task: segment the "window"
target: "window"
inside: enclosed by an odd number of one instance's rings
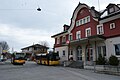
[[[72,32],[69,36],[69,39],[71,42],[72,38]]]
[[[81,26],[79,25],[85,24],[89,22],[90,22],[90,16],[86,16],[88,17],[85,17],[81,19],[76,21],[76,26]]]
[[[59,44],[60,43],[60,39],[58,37],[57,39],[57,44]]]
[[[106,56],[106,46],[98,46],[97,49],[98,57],[100,53],[102,56]]]
[[[84,24],[83,23],[82,19],[80,19],[80,25]]]
[[[114,8],[113,7],[109,9],[110,14],[111,13],[114,12]]]
[[[115,23],[111,23],[110,25],[110,29],[114,29],[115,27]]]
[[[79,21],[80,20],[76,21],[76,26],[79,26]]]
[[[65,50],[63,50],[63,56],[65,56]]]
[[[115,53],[116,55],[120,55],[120,44],[115,44]]]
[[[103,25],[102,23],[101,25],[97,25],[97,34],[104,34]]]
[[[80,39],[81,37],[81,31],[77,31],[76,34],[76,39]]]
[[[65,43],[66,41],[66,37],[64,35],[62,38],[62,43]]]
[[[37,50],[37,47],[34,47],[34,50]]]
[[[103,55],[106,56],[106,46],[102,46],[103,51]]]
[[[90,22],[90,16],[87,16],[87,23]]]
[[[101,54],[101,46],[97,47],[98,51],[98,55]]]
[[[83,19],[83,24],[87,23],[86,22],[86,18]]]
[[[73,55],[73,50],[69,51],[71,52],[70,55]]]
[[[86,37],[92,36],[91,35],[91,28],[87,28],[86,31]]]
[[[80,61],[82,60],[82,49],[79,45],[77,48],[77,60]]]

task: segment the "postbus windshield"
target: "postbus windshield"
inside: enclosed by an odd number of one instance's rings
[[[25,53],[15,53],[14,56],[15,59],[24,59],[25,57]]]

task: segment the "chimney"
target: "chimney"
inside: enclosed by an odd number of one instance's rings
[[[90,8],[93,10],[95,10],[95,7],[93,6]]]
[[[64,24],[63,28],[64,26],[64,31],[68,30],[69,28],[69,26],[65,24]]]

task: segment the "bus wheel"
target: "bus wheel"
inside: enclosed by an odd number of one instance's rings
[[[14,65],[16,65],[16,63],[11,63]]]
[[[23,63],[20,64],[23,65]]]

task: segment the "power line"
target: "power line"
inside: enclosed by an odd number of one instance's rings
[[[27,10],[25,11],[29,10],[27,11],[34,10],[40,11],[42,10],[38,7],[37,9],[0,9],[1,12],[1,10],[4,11],[8,11],[6,10],[11,11],[20,11],[25,10],[23,11]]]
[[[0,9],[1,10],[36,10],[34,9]]]

